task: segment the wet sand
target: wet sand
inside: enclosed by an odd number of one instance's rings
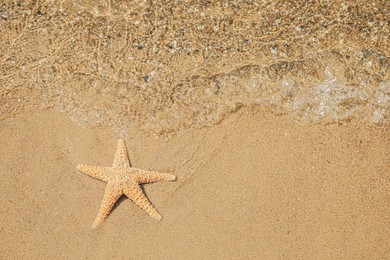
[[[83,163],[111,166],[119,134],[110,128],[91,129],[78,126],[62,114],[51,111],[42,111],[29,115],[22,115],[4,121],[0,127],[1,221],[0,255],[2,259],[83,258],[89,259],[104,258],[122,259],[135,258],[222,259],[384,259],[389,255],[390,197],[390,150],[389,129],[367,127],[359,123],[300,126],[284,116],[276,116],[267,112],[243,109],[220,124],[209,128],[184,130],[165,141],[135,129],[125,129],[129,137],[125,139],[131,164],[135,167],[172,173],[178,176],[177,182],[161,182],[144,186],[146,194],[162,215],[163,221],[153,220],[126,198],[122,198],[99,229],[93,230],[91,226],[100,206],[106,184],[77,171],[76,164]]]
[[[348,122],[353,117],[368,125],[381,126],[390,124],[390,73],[389,69],[390,29],[388,25],[390,5],[388,0],[361,1],[351,0],[318,2],[314,1],[229,1],[142,1],[129,3],[121,1],[21,1],[5,0],[0,9],[0,120],[43,107],[63,112],[80,125],[114,127],[132,124],[147,131],[170,136],[180,129],[209,126],[219,123],[242,107],[263,106],[276,113],[285,113],[298,122],[319,123]]]

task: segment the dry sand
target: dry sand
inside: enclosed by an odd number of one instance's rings
[[[77,126],[61,114],[50,111],[42,111],[32,115],[23,115],[4,121],[0,127],[1,221],[0,255],[2,259],[93,259],[104,258],[125,259],[134,258],[175,259],[384,259],[390,255],[390,213],[389,130],[367,127],[360,124],[299,126],[284,116],[277,116],[261,111],[250,111],[245,109],[212,128],[185,130],[165,141],[128,128],[127,148],[132,165],[136,167],[174,173],[179,179],[175,182],[144,185],[145,192],[163,216],[162,222],[152,219],[127,199],[121,199],[113,211],[98,230],[91,229],[91,225],[98,211],[105,187],[104,183],[76,171],[76,164],[81,163],[110,166],[113,160],[118,134],[110,129],[90,129]]]

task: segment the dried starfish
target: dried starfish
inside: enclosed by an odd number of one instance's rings
[[[139,184],[161,181],[159,180],[172,181],[177,177],[171,174],[148,171],[130,167],[130,163],[127,154],[124,140],[119,139],[114,159],[113,167],[95,166],[80,164],[77,166],[77,170],[97,179],[107,182],[107,185],[101,206],[97,217],[92,226],[93,228],[97,228],[109,214],[117,200],[124,194],[129,198],[137,205],[152,217],[158,220],[162,220],[162,217],[146,197]]]

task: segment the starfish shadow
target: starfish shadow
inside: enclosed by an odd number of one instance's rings
[[[122,195],[117,201],[114,205],[112,209],[113,212],[121,203],[127,199],[129,198],[125,195]]]

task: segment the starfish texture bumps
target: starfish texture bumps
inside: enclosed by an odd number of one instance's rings
[[[175,180],[176,176],[169,174],[143,170],[131,167],[127,154],[124,140],[119,139],[114,159],[113,167],[95,166],[80,164],[77,166],[77,170],[90,176],[101,180],[107,183],[105,192],[99,212],[92,226],[93,228],[97,228],[109,214],[117,200],[124,194],[129,198],[137,205],[152,217],[158,220],[162,220],[162,217],[150,202],[141,189],[140,184],[161,181],[159,180],[171,181]]]

